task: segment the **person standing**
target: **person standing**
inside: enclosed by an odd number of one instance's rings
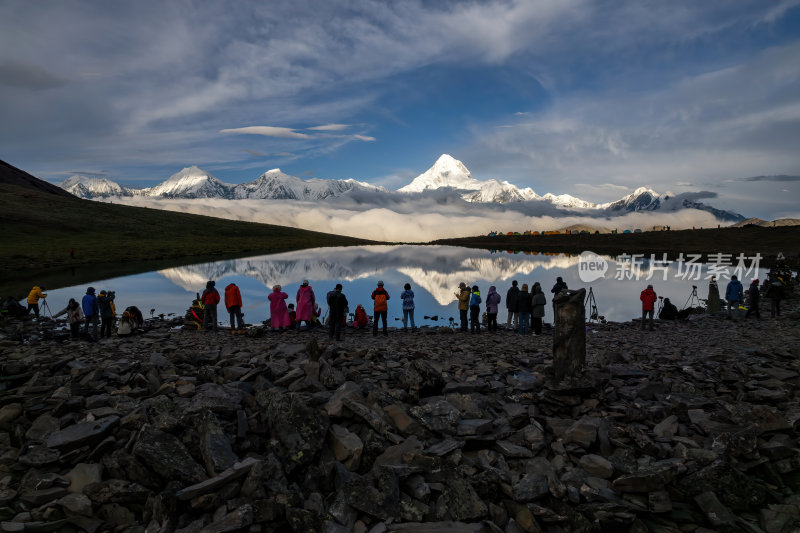
[[[71,297],[66,307],[55,315],[54,318],[55,318],[63,314],[67,314],[67,321],[70,327],[71,335],[71,340],[79,340],[80,332],[80,326],[84,318],[81,306],[74,298]]]
[[[563,281],[562,277],[558,276],[556,282],[550,292],[556,295],[559,293],[563,290],[568,289],[567,283]]]
[[[467,312],[469,308],[470,294],[470,290],[464,282],[459,283],[459,292],[455,293],[458,303],[458,307],[460,318],[460,330],[464,332],[468,332],[467,321]]]
[[[243,314],[241,310],[243,305],[240,290],[236,284],[230,283],[225,289],[225,303],[226,309],[229,313],[230,323],[230,327],[232,335],[241,334],[245,334],[244,327]],[[234,327],[238,324],[238,328]]]
[[[497,332],[497,317],[499,305],[501,301],[501,296],[497,292],[495,286],[490,286],[486,299],[487,325],[488,332]]]
[[[115,293],[112,291],[101,290],[97,299],[98,307],[101,320],[100,336],[101,338],[105,337],[110,338],[114,320],[115,313],[112,304],[115,298]]]
[[[401,295],[402,303],[403,317],[402,322],[404,331],[407,331],[407,326],[410,319],[412,331],[416,330],[414,318],[414,311],[415,307],[414,300],[414,293],[411,289],[411,285],[407,282],[404,286],[404,291]]]
[[[337,283],[334,290],[328,294],[328,303],[330,312],[329,329],[329,338],[341,341],[341,334],[347,311],[348,303],[346,296],[342,292],[343,288],[341,284]]]
[[[506,329],[512,328],[512,318],[513,320],[513,328],[515,331],[518,327],[518,321],[519,315],[517,309],[517,297],[520,291],[517,280],[512,280],[512,286],[508,289],[506,299],[506,307],[508,312],[508,316]]]
[[[273,286],[273,292],[268,295],[268,299],[270,303],[270,326],[272,330],[278,330],[282,332],[287,328],[291,327],[291,317],[286,302],[288,298],[288,294],[282,291],[281,285],[277,284]]]
[[[726,288],[726,293],[725,298],[728,303],[728,317],[738,322],[739,314],[739,305],[743,300],[743,286],[738,280],[736,275],[732,275],[731,279]]]
[[[371,293],[371,298],[374,302],[373,336],[377,335],[378,325],[379,318],[383,320],[383,335],[388,337],[387,324],[388,302],[390,297],[387,291],[385,290],[383,281],[378,281],[377,288]]]
[[[220,301],[220,294],[215,288],[215,281],[211,280],[207,282],[206,288],[202,294],[201,299],[204,306],[204,313],[203,326],[204,330],[218,331],[218,325],[217,306]]]
[[[87,337],[93,340],[97,339],[99,307],[95,293],[94,287],[88,287],[85,295],[84,295],[81,303],[83,312],[85,319],[85,333]],[[92,335],[89,334],[89,326],[92,325]]]
[[[34,286],[29,293],[27,300],[27,310],[26,315],[30,313],[32,309],[36,320],[40,319],[39,318],[39,307],[38,303],[40,299],[46,299],[47,295],[45,291],[44,287]]]
[[[780,303],[783,297],[783,284],[776,272],[770,271],[768,275],[769,283],[766,295],[771,301],[771,317],[774,318],[780,315]]]
[[[755,314],[757,320],[760,320],[760,312],[759,308],[760,302],[760,297],[759,284],[758,279],[753,279],[751,284],[748,290],[749,298],[749,304],[748,309],[745,315],[745,319],[749,317],[751,314]]]
[[[523,284],[520,292],[517,296],[517,307],[519,314],[519,322],[518,333],[524,335],[528,334],[530,331],[530,322],[532,305],[531,296],[528,290],[528,284]]]
[[[707,301],[707,314],[715,314],[720,312],[721,308],[719,291],[718,286],[716,279],[716,276],[712,276],[709,283]]]
[[[471,333],[480,333],[480,305],[482,301],[480,294],[479,287],[475,284],[472,288],[469,305],[470,317],[470,329]]]
[[[532,304],[531,307],[532,308],[531,312],[533,323],[533,332],[534,336],[540,335],[542,331],[542,320],[545,314],[546,298],[542,290],[539,282],[534,282],[533,291],[531,299]]]
[[[648,285],[646,289],[641,292],[640,297],[642,304],[642,329],[645,329],[645,325],[648,315],[649,317],[649,330],[654,331],[654,306],[657,296],[653,289],[653,285]]]
[[[309,280],[304,280],[296,295],[296,329],[299,331],[302,322],[306,323],[307,329],[310,329],[313,325],[313,319],[315,299],[315,295],[312,288],[309,284]]]

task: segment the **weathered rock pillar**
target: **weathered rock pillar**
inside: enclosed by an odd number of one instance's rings
[[[578,290],[564,290],[553,297],[554,319],[553,353],[554,359],[554,371],[556,381],[560,381],[566,377],[574,377],[584,365],[586,352],[585,337],[585,289]]]

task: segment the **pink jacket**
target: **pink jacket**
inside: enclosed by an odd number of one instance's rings
[[[287,293],[274,290],[268,297],[270,304],[271,328],[290,327],[290,318],[285,300],[289,297]]]
[[[314,292],[310,286],[301,286],[298,290],[296,297],[296,320],[299,321],[303,320],[306,321],[311,321],[313,316],[313,311],[315,300]]]

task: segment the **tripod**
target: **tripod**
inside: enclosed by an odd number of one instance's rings
[[[697,292],[697,286],[693,285],[692,290],[684,306],[684,310],[690,307],[700,307],[700,301]]]
[[[598,322],[603,319],[599,314],[595,297],[592,287],[590,287],[585,302],[585,308],[589,308],[589,323],[594,323]]]
[[[49,315],[51,319],[52,317],[52,313],[48,304],[46,300],[44,299],[43,298],[41,308],[41,312],[42,316]]]

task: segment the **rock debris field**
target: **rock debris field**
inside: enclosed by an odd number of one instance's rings
[[[326,331],[239,336],[183,330],[156,319],[144,334],[89,343],[31,339],[20,344],[11,324],[0,337],[0,532],[173,533],[250,532],[655,532],[800,532],[800,325],[797,303],[779,318],[736,322],[696,315],[687,323],[658,324],[655,332],[642,331],[636,322],[593,326],[587,334],[587,365],[579,377],[555,384],[552,371],[552,335],[520,336],[510,333],[392,332],[386,337],[348,330],[342,342],[329,342]]]

